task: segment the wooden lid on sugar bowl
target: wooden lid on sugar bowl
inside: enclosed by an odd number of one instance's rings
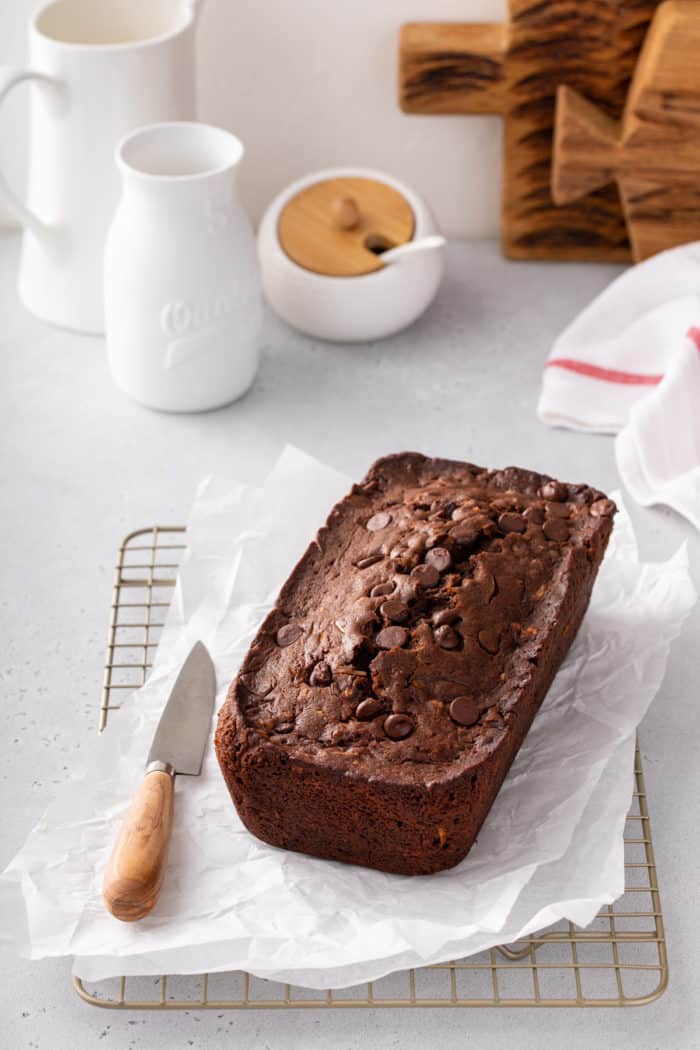
[[[280,213],[278,224],[279,241],[286,255],[298,265],[317,274],[339,277],[364,275],[382,269],[381,252],[412,240],[415,227],[415,216],[407,199],[391,185],[372,178],[347,176],[330,178],[308,185],[288,201]]]

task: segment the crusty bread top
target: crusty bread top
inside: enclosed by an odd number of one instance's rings
[[[579,579],[588,585],[591,571],[589,549],[594,537],[607,539],[615,506],[601,493],[585,485],[567,485],[519,468],[491,471],[469,464],[404,453],[381,459],[336,507],[290,576],[249,651],[227,701],[227,717],[234,717],[242,747],[277,746],[296,758],[370,776],[388,771],[391,779],[427,781],[458,763],[460,769],[477,763],[503,740],[514,705],[532,677],[534,665],[552,632],[567,629],[559,620],[562,593]]]

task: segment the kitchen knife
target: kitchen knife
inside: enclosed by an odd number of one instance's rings
[[[215,671],[208,651],[201,642],[197,642],[183,664],[160,719],[147,760],[145,777],[130,806],[105,871],[103,897],[110,912],[121,921],[134,921],[142,918],[152,910],[160,894],[166,867],[173,815],[174,779],[176,774],[199,775],[210,730],[216,691]]]

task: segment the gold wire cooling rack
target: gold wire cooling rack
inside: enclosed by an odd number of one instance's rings
[[[259,979],[241,971],[194,976],[124,977],[88,984],[76,977],[73,984],[81,999],[103,1008],[171,1010],[184,1009],[316,1009],[406,1007],[559,1007],[563,1006],[614,1007],[648,1004],[664,993],[668,979],[667,955],[641,759],[638,746],[635,755],[635,790],[625,829],[625,895],[602,910],[585,931],[565,920],[514,945],[497,947],[465,959],[397,973],[353,988],[321,992]],[[99,727],[103,731],[112,712],[119,709],[119,696],[143,685],[153,660],[185,543],[183,527],[152,526],[129,534],[120,547],[117,562]]]

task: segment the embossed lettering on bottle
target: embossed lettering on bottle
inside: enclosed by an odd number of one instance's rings
[[[226,320],[233,312],[233,305],[231,301],[218,296],[210,300],[195,301],[177,300],[163,305],[160,314],[160,327],[169,339],[165,353],[164,368],[169,369],[175,367],[207,351],[211,344],[212,337],[219,334],[224,327]]]

